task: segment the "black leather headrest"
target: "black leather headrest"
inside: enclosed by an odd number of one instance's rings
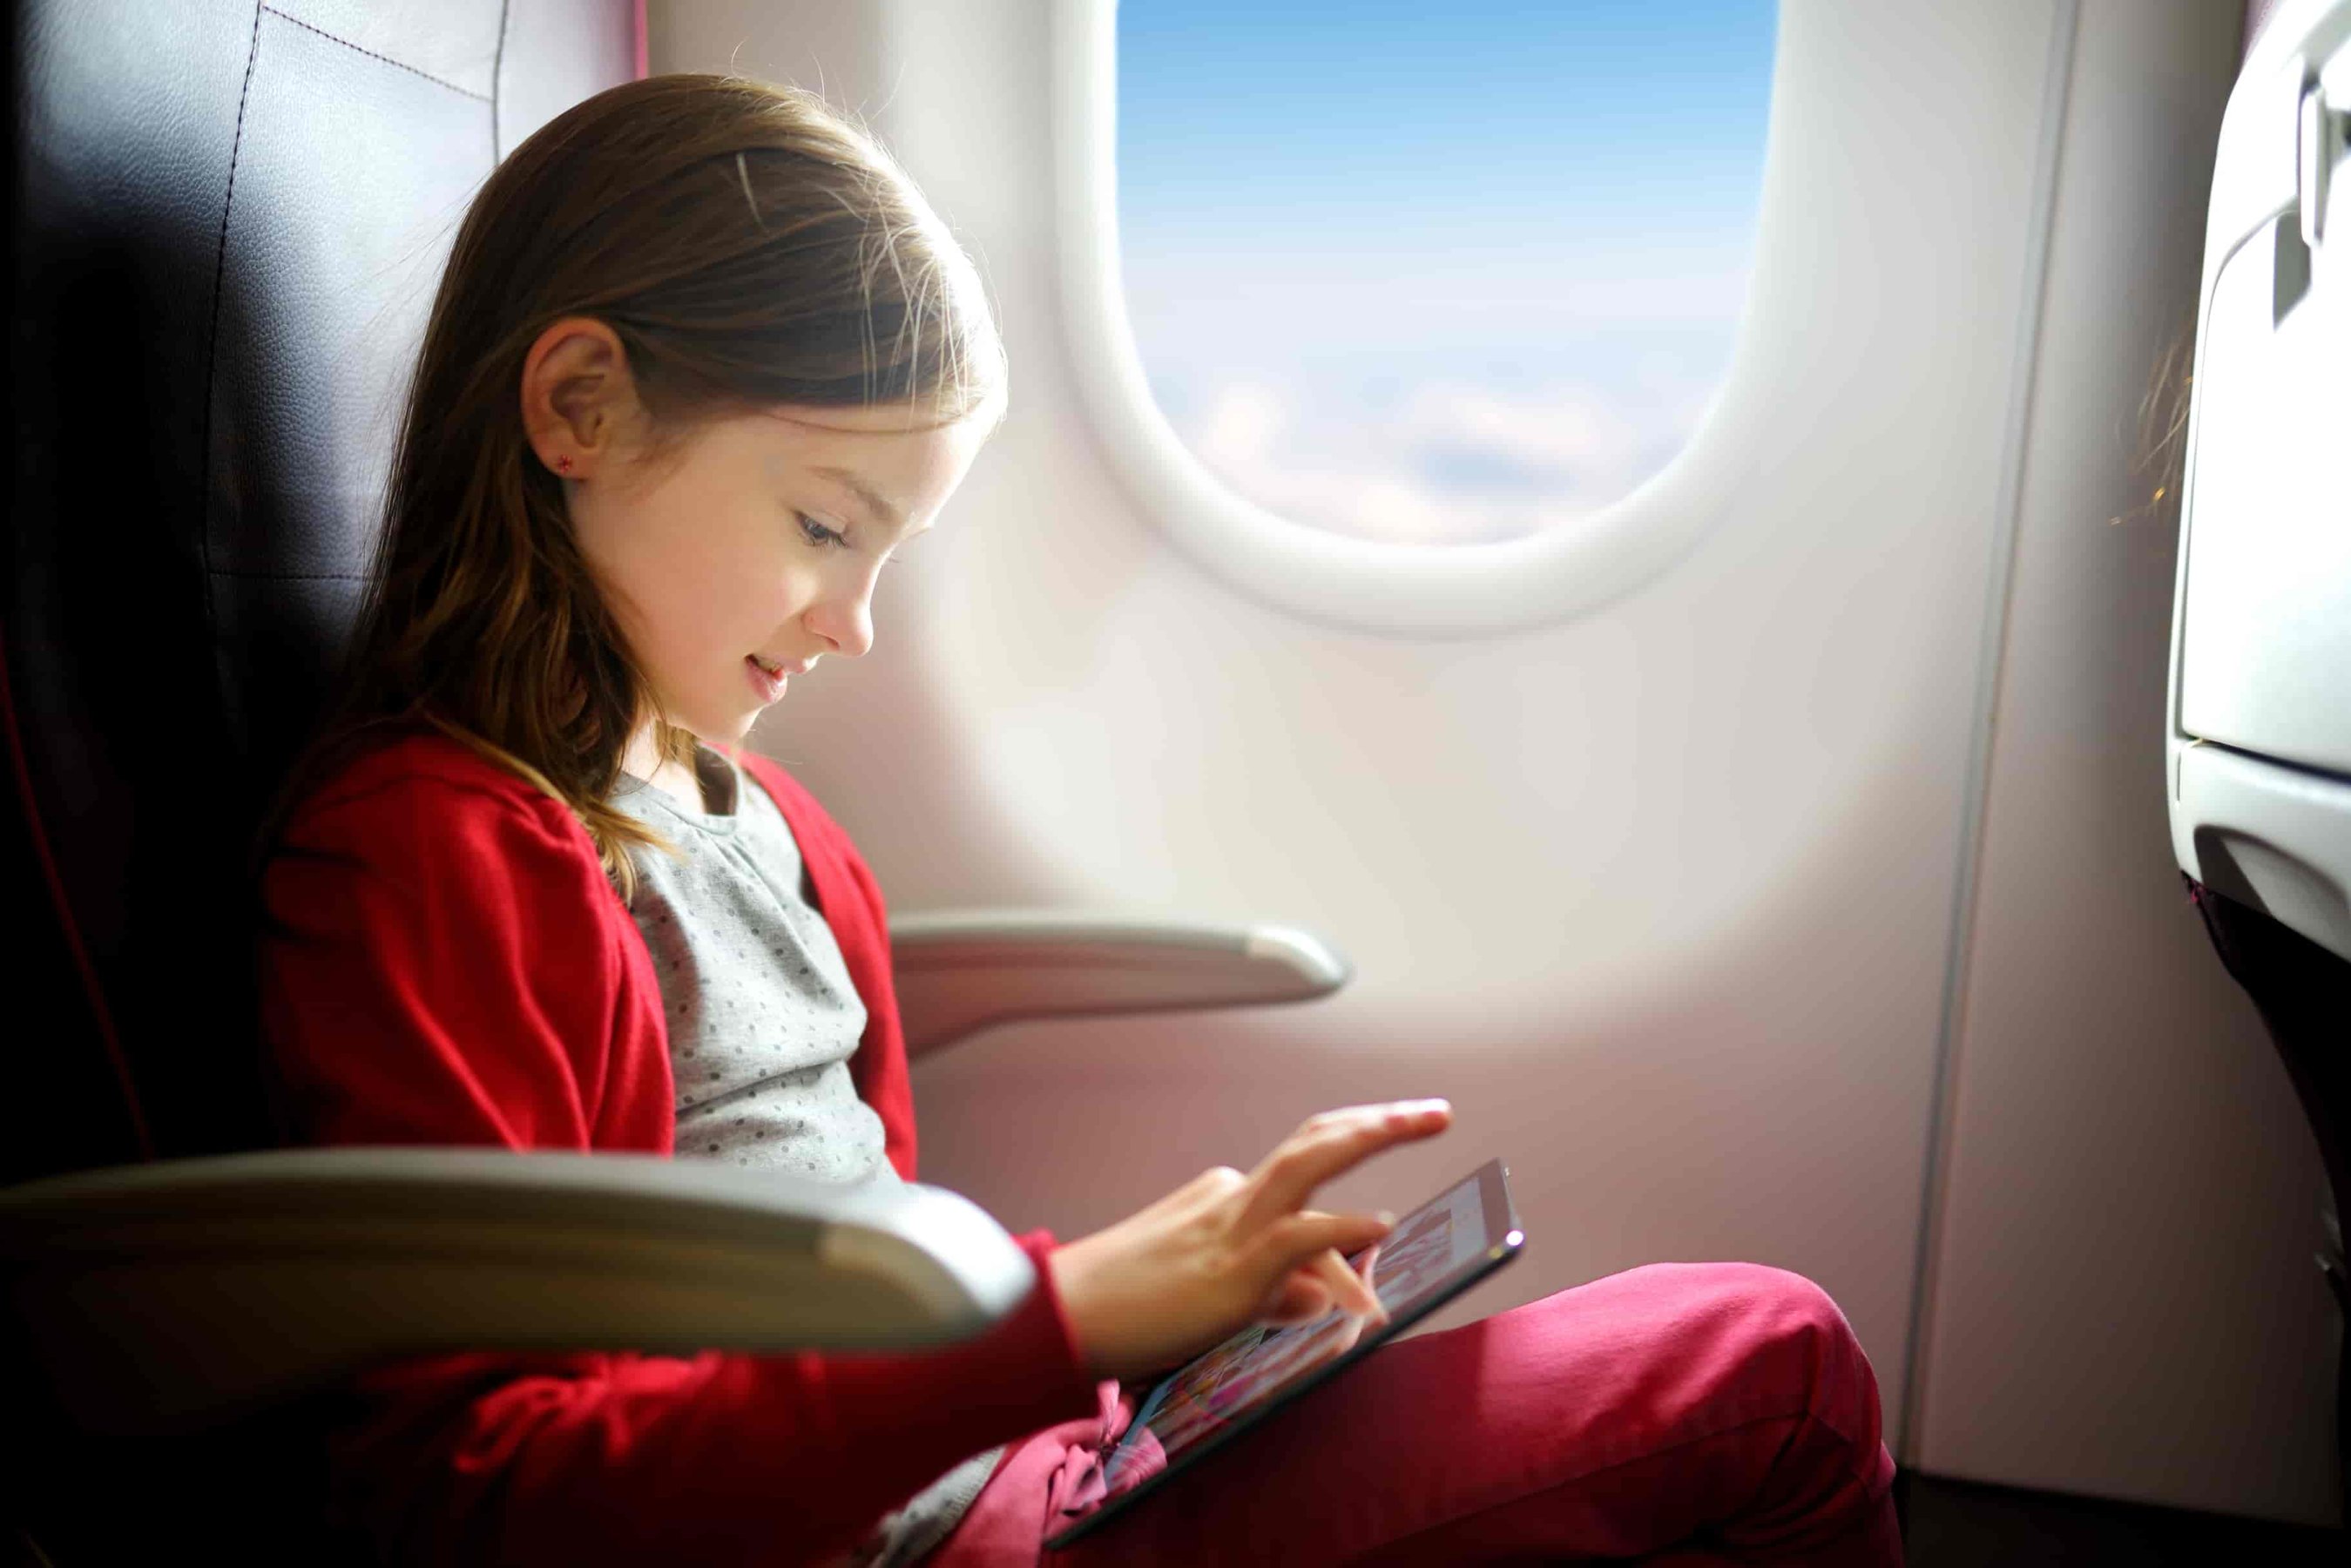
[[[250,1146],[271,1139],[260,1092],[242,890],[251,832],[268,792],[308,728],[363,590],[400,396],[447,249],[470,195],[503,153],[567,105],[633,74],[634,24],[630,0],[42,0],[16,6],[11,47],[19,134],[14,166],[16,480],[4,624],[15,803],[0,853],[12,929],[27,932],[27,994],[13,998],[5,1171],[11,1177],[135,1157]]]

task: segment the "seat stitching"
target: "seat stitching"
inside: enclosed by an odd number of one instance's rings
[[[228,567],[208,568],[210,577],[221,579],[261,580],[335,580],[366,581],[373,575],[370,572],[331,571],[312,572],[255,570]]]
[[[267,8],[257,4],[248,51],[248,59],[240,96],[216,247],[214,295],[206,342],[205,398],[204,444],[200,456],[203,471],[198,536],[200,560],[209,578],[213,571],[210,549],[214,426],[217,397],[215,391],[227,238],[233,205],[235,178],[241,152],[242,131],[257,57],[262,12]],[[217,643],[220,631],[215,609],[208,592],[204,601],[209,635]]]
[[[493,61],[491,105],[491,159],[494,166],[502,158],[503,147],[502,103],[503,94],[503,62],[507,43],[512,0],[501,0],[499,28]]]
[[[486,103],[495,103],[492,97],[465,88],[321,28],[267,5],[262,5],[261,11],[372,58],[423,78],[454,92]]]

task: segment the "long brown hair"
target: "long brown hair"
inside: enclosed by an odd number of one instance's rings
[[[626,845],[660,841],[609,802],[630,737],[650,716],[664,757],[689,758],[692,737],[669,725],[574,541],[560,485],[527,445],[518,401],[521,366],[538,335],[564,316],[592,316],[616,332],[660,444],[713,415],[786,405],[907,404],[937,422],[954,422],[999,395],[1006,370],[999,339],[972,266],[879,143],[808,92],[732,77],[674,74],[624,84],[589,99],[546,124],[496,169],[469,206],[431,312],[393,456],[373,579],[326,719],[292,769],[262,830],[264,856],[305,792],[374,738],[428,726],[458,739],[562,801],[583,821],[624,896],[634,884]]]

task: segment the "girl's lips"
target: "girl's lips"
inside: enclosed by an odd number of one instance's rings
[[[754,655],[746,655],[743,663],[747,676],[763,704],[771,704],[780,699],[785,691],[791,667],[787,666],[779,673],[771,674]]]

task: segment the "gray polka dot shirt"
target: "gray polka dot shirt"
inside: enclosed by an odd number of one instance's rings
[[[653,960],[664,1006],[676,1097],[677,1153],[772,1167],[829,1183],[896,1179],[885,1157],[882,1119],[856,1095],[849,1066],[868,1019],[829,927],[812,903],[800,854],[785,821],[766,790],[747,782],[728,759],[705,746],[696,756],[707,810],[699,811],[626,773],[611,803],[661,834],[680,854],[643,847],[634,852],[639,883],[630,909]]]
[[[659,833],[678,853],[641,847],[632,852],[638,880],[630,911],[653,958],[663,999],[676,1096],[676,1154],[778,1169],[802,1177],[836,1183],[899,1182],[886,1157],[881,1117],[858,1097],[849,1067],[868,1019],[830,928],[817,909],[798,845],[774,800],[723,755],[698,745],[695,762],[705,802],[700,811],[625,772],[610,803]],[[881,1521],[852,1560],[885,1568],[914,1562],[946,1536],[981,1490],[1002,1450],[994,1448],[966,1460]]]

